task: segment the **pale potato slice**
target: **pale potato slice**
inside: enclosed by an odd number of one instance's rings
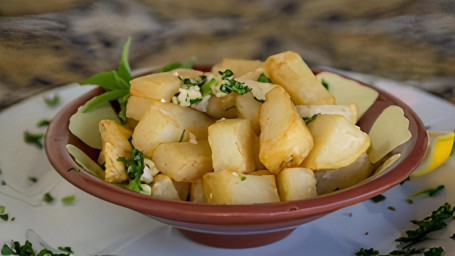
[[[191,183],[190,190],[190,201],[196,203],[205,203],[205,200],[203,190],[203,181],[202,177],[197,179],[196,179]]]
[[[369,135],[371,139],[371,146],[368,152],[369,158],[372,163],[376,163],[380,160],[395,148],[409,140],[413,136],[409,130],[409,120],[404,115],[404,110],[397,106],[389,106],[382,112],[373,124],[369,132]]]
[[[124,163],[117,160],[121,157],[124,157],[126,159],[129,157],[130,153],[120,148],[115,146],[108,142],[106,142],[104,146],[104,151],[101,153],[104,154],[105,164],[105,181],[112,183],[122,183],[128,180],[128,176],[125,167]]]
[[[264,203],[279,202],[279,196],[277,190],[276,183],[274,175],[249,175],[233,171],[224,170],[222,171],[208,173],[203,176],[203,186],[204,196],[207,203],[218,204],[247,204]]]
[[[155,100],[160,101],[171,102],[172,97],[178,92],[181,87],[182,82],[179,78],[175,76],[170,73],[166,72],[167,73],[157,73],[139,77],[134,79],[130,81],[130,94],[133,96],[138,96]]]
[[[261,61],[256,60],[240,59],[232,59],[226,58],[212,67],[211,72],[218,75],[218,71],[225,71],[226,69],[230,69],[234,74],[234,78],[240,77],[241,76],[247,73],[255,70],[259,68],[263,67],[264,63]]]
[[[198,70],[182,68],[177,68],[179,69],[175,69],[168,72],[175,76],[182,78],[187,78],[195,80],[199,80],[202,78],[200,77],[204,75],[204,72]]]
[[[235,80],[245,83],[246,85],[252,89],[251,91],[254,97],[259,101],[264,101],[266,93],[268,92],[276,86],[275,84],[269,83],[257,82],[259,81],[244,79],[240,78]]]
[[[348,104],[346,105],[296,105],[297,110],[300,116],[304,118],[309,118],[316,114],[334,114],[343,116],[354,124],[357,122],[357,110],[355,104]]]
[[[151,186],[151,195],[154,197],[165,199],[186,201],[188,196],[190,187],[190,183],[184,182],[176,182],[166,175],[162,174],[157,174],[159,175],[154,176],[152,185]]]
[[[300,166],[314,170],[322,170],[342,168],[351,164],[363,154],[367,150],[370,145],[370,140],[369,136],[341,115],[319,115],[316,119],[309,123],[308,127],[314,139],[314,144],[313,148]]]
[[[374,167],[369,160],[367,154],[363,153],[355,162],[345,167],[337,169],[319,171],[315,172],[315,176],[317,181],[317,190],[318,194],[324,194],[332,192],[337,190],[346,188],[359,183],[367,178],[373,173]]]
[[[229,94],[221,97],[217,97],[214,95],[208,99],[207,107],[206,109],[206,113],[210,116],[216,118],[236,118],[238,115],[236,105],[236,98],[238,94],[236,93],[231,93]]]
[[[370,106],[374,103],[377,98],[379,94],[376,90],[362,85],[354,80],[348,79],[336,74],[329,72],[322,72],[315,76],[322,82],[322,80],[328,83],[329,91],[336,99],[337,104],[343,105],[346,104],[355,104],[357,108],[358,112],[358,117],[360,118]]]
[[[100,121],[99,126],[99,130],[101,134],[102,142],[102,148],[101,152],[105,151],[105,143],[109,143],[116,147],[128,152],[131,152],[132,148],[129,138],[132,136],[132,131],[126,128],[114,121],[109,119],[105,119]],[[100,153],[100,157],[98,159],[98,163],[104,164],[104,154]]]
[[[196,144],[188,142],[172,142],[162,143],[158,146],[153,154],[152,160],[160,171],[170,177],[174,180],[180,182],[190,182],[202,176],[206,173],[212,171],[212,165],[211,150],[207,141],[200,141]]]
[[[265,74],[265,71],[263,67],[260,67],[243,75],[238,77],[238,79],[245,79],[257,81],[260,75],[263,73]]]
[[[105,179],[105,171],[92,159],[83,151],[77,147],[71,144],[66,144],[66,148],[69,154],[73,157],[76,162],[82,169],[95,176],[103,180]]]
[[[154,151],[159,144],[165,142],[172,142],[185,141],[184,134],[185,136],[185,129],[178,125],[173,119],[169,117],[168,113],[154,104],[151,104],[133,131],[132,144],[148,158],[152,158]]]
[[[276,86],[266,94],[266,100],[261,109],[260,116],[260,127],[261,131],[260,138],[260,143],[259,158],[266,168],[276,175],[283,169],[287,167],[295,167],[299,166],[308,154],[313,146],[313,139],[311,134],[296,109],[285,90],[281,86]]]
[[[212,153],[212,157],[213,167],[215,172],[225,170],[237,171],[242,173],[246,173],[255,170],[255,145],[257,142],[257,136],[254,132],[249,121],[245,119],[227,119],[223,120],[219,120],[208,128],[209,133],[208,140]]]
[[[329,93],[315,76],[311,70],[297,53],[289,51],[270,56],[265,62],[265,69],[268,76],[274,84],[280,85],[284,87],[291,97],[292,101],[297,105],[310,105],[331,104],[335,104],[335,98]]]
[[[150,105],[154,100],[142,97],[136,96],[130,96],[127,102],[126,111],[126,117],[129,118],[139,121],[142,117]]]
[[[286,168],[280,172],[277,176],[277,183],[280,197],[281,201],[286,201],[306,199],[312,198],[317,196],[316,187],[316,180],[313,171],[309,169],[305,168],[293,167],[295,168]]]
[[[238,117],[241,118],[249,120],[256,134],[259,134],[260,130],[259,120],[261,105],[262,107],[262,103],[256,100],[251,92],[242,95],[238,95],[236,98],[236,106],[238,113]]]

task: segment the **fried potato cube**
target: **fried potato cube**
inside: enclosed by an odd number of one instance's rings
[[[200,203],[205,203],[205,200],[203,190],[203,181],[202,177],[197,179],[196,179],[191,183],[190,190],[190,200],[191,202]]]
[[[236,80],[244,83],[253,90],[251,90],[251,91],[254,97],[259,101],[264,101],[266,93],[272,89],[277,85],[270,83],[265,83],[247,79],[240,78]]]
[[[132,131],[126,128],[114,121],[109,119],[104,119],[99,122],[99,129],[101,136],[102,143],[102,147],[101,152],[105,151],[105,143],[109,143],[116,147],[117,147],[127,152],[131,152],[132,148],[131,144],[129,140],[132,134]],[[105,161],[103,153],[100,153],[98,160],[98,164],[104,164]]]
[[[262,103],[254,99],[253,93],[249,92],[247,93],[242,95],[238,95],[236,98],[236,106],[238,113],[238,117],[241,118],[246,119],[250,121],[252,127],[256,134],[259,134],[260,130],[259,119],[260,111],[262,104]]]
[[[168,176],[164,174],[159,174],[153,177],[153,181],[151,187],[151,195],[154,197],[165,199],[186,201],[189,195],[190,183],[184,182],[177,182],[173,180]]]
[[[227,58],[225,59],[224,59],[220,62],[214,65],[211,70],[212,73],[217,74],[219,70],[220,71],[225,71],[223,70],[230,69],[234,74],[234,78],[240,77],[241,76],[251,71],[253,71],[259,68],[263,67],[264,63],[261,61],[256,60],[240,59],[231,59]]]
[[[317,181],[317,190],[318,194],[324,194],[332,192],[337,190],[346,188],[359,183],[369,177],[373,173],[374,168],[369,159],[367,154],[363,153],[355,162],[345,167],[339,168],[340,169],[324,170],[315,172],[315,176]]]
[[[142,118],[135,127],[132,138],[132,144],[148,158],[152,158],[154,151],[159,144],[165,142],[173,142],[184,141],[183,135],[185,134],[185,129],[178,125],[167,113],[167,112],[153,104],[149,106],[149,107]]]
[[[128,176],[125,167],[124,163],[117,159],[121,157],[129,158],[130,153],[120,148],[115,146],[108,142],[106,142],[104,146],[104,150],[101,152],[104,156],[105,162],[105,181],[112,183],[122,183],[128,180]]]
[[[129,118],[139,121],[142,117],[148,108],[154,101],[154,100],[142,97],[136,96],[130,96],[128,99],[126,107],[126,117]]]
[[[218,204],[247,204],[264,203],[279,202],[279,198],[274,175],[254,175],[244,174],[234,171],[223,170],[221,171],[208,173],[203,176],[203,186],[204,196],[207,203]]]
[[[311,70],[297,53],[289,51],[270,56],[265,62],[265,69],[268,76],[274,84],[278,84],[285,88],[291,97],[292,101],[297,105],[310,105],[331,104],[335,104],[335,99],[324,87],[315,76]]]
[[[255,143],[257,139],[257,136],[254,132],[249,121],[245,119],[226,119],[224,120],[219,120],[208,128],[209,134],[208,139],[212,152],[212,157],[213,167],[215,172],[225,170],[237,171],[241,173],[247,173],[253,171],[255,168]]]
[[[317,196],[316,187],[316,180],[313,171],[309,169],[305,168],[293,167],[295,168],[286,168],[280,172],[277,176],[277,180],[279,193],[281,201],[287,201],[305,199],[312,198]]]
[[[342,168],[351,164],[363,154],[370,147],[370,140],[369,136],[341,115],[319,115],[316,119],[309,123],[308,127],[314,139],[314,144],[313,148],[300,166],[314,170],[322,170]]]
[[[130,94],[133,96],[138,96],[158,101],[170,102],[173,96],[178,92],[181,87],[181,80],[175,76],[170,73],[166,72],[167,73],[157,73],[139,77],[134,79],[130,81]]]
[[[207,140],[203,141],[199,141],[195,144],[188,142],[173,142],[161,143],[156,149],[153,155],[152,160],[160,171],[176,181],[181,182],[190,182],[203,176],[204,174],[213,170],[212,165],[211,150]]]
[[[313,146],[313,138],[305,123],[298,113],[287,92],[281,86],[276,86],[266,94],[266,101],[263,103],[260,114],[260,129],[261,127],[260,141],[259,158],[266,168],[274,174],[278,174],[283,169],[287,167],[295,167],[299,166],[308,154]]]
[[[296,105],[297,110],[300,116],[304,118],[311,117],[316,114],[334,114],[343,116],[354,124],[357,122],[358,118],[356,104],[349,104],[347,105]]]
[[[194,80],[199,80],[202,78],[200,77],[204,75],[204,72],[198,70],[182,68],[177,68],[179,69],[175,69],[168,72],[169,73],[177,77],[193,79]]]
[[[209,98],[207,104],[206,113],[210,116],[218,119],[221,118],[236,118],[238,115],[236,107],[236,98],[238,94],[236,93],[231,93],[229,94],[221,97],[217,97],[213,95]]]

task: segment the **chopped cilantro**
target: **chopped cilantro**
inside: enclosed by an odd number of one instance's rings
[[[8,221],[9,217],[9,214],[0,214],[0,219],[2,219],[4,221]]]
[[[185,62],[174,62],[166,65],[161,68],[158,72],[167,72],[176,69],[180,68],[191,69],[195,63],[196,62],[196,58],[195,57],[191,57],[190,59]]]
[[[44,98],[44,102],[49,106],[53,107],[58,105],[60,102],[60,97],[56,94],[51,97]]]
[[[5,206],[1,205],[0,206],[0,214],[3,214],[5,210]]]
[[[319,117],[320,113],[316,113],[318,114],[315,114],[310,117],[305,117],[303,118],[305,122],[306,126],[307,125],[316,119],[318,115]]]
[[[48,192],[49,193],[46,193],[43,195],[43,199],[41,199],[45,202],[50,203],[54,201],[54,197]]]
[[[443,190],[446,187],[443,185],[439,185],[439,186],[435,188],[431,188],[423,190],[417,193],[412,195],[411,197],[416,197],[422,195],[426,195],[430,197],[436,196],[439,192]]]
[[[66,247],[59,246],[58,249],[59,250],[63,252],[65,252],[69,254],[73,254],[73,252],[71,248],[72,247],[64,246]]]
[[[108,71],[96,74],[80,82],[81,85],[95,84],[105,89],[106,91],[92,99],[89,104],[84,105],[83,112],[88,112],[94,107],[103,102],[116,100],[119,103],[120,107],[119,117],[124,124],[126,121],[126,105],[129,94],[129,89],[130,87],[129,82],[132,78],[128,58],[129,49],[131,41],[131,37],[129,37],[126,42],[123,48],[120,64],[117,70]]]
[[[73,253],[70,247],[58,247],[58,248],[62,253],[54,253],[50,250],[45,248],[38,252],[38,253],[33,249],[32,244],[28,240],[23,244],[25,245],[21,245],[20,242],[16,241],[11,241],[10,247],[5,243],[2,248],[1,253],[3,255],[10,255],[31,256],[68,256],[72,254],[74,254]]]
[[[142,192],[143,190],[141,186],[140,176],[141,177],[142,176],[144,167],[144,158],[143,153],[138,150],[134,147],[131,153],[130,158],[128,160],[124,157],[117,158],[119,162],[120,161],[124,163],[130,180],[128,184],[124,186],[125,188],[138,192]]]
[[[322,85],[328,90],[329,90],[329,84],[326,80],[322,79],[321,82]]]
[[[379,255],[379,251],[376,250],[372,248],[368,249],[361,248],[358,252],[355,253],[356,256],[375,256]]]
[[[271,83],[271,80],[262,72],[259,76],[257,80],[258,82],[267,83]]]
[[[412,200],[408,198],[405,200],[405,201],[410,204],[413,204],[414,203],[413,200]]]
[[[29,175],[28,180],[34,183],[36,183],[38,180],[38,178],[31,176],[30,177]]]
[[[247,178],[248,177],[244,176],[241,175],[240,177],[241,181],[245,181]]]
[[[202,101],[202,98],[196,98],[194,99],[190,99],[190,104],[194,104]]]
[[[453,234],[452,234],[450,238],[453,240],[455,240],[455,233]]]
[[[245,84],[245,83],[237,81],[238,80],[233,79],[233,73],[230,69],[226,69],[223,73],[223,71],[219,71],[219,75],[220,74],[223,81],[223,82],[220,87],[221,91],[227,94],[234,92],[238,93],[239,94],[244,94],[252,90],[252,89]]]
[[[35,134],[31,133],[27,131],[25,131],[24,134],[24,141],[28,144],[34,145],[40,149],[44,148],[43,147],[42,141],[41,141],[44,136],[44,134],[43,133]]]
[[[63,197],[61,200],[62,203],[66,205],[72,204],[76,198],[75,195],[71,195],[69,196]]]
[[[37,127],[46,127],[50,125],[48,124],[50,124],[52,120],[46,119],[42,119],[44,120],[40,120],[37,124]]]
[[[370,199],[372,201],[375,203],[381,202],[382,201],[386,199],[387,198],[383,195],[382,194],[375,196]]]
[[[388,206],[387,208],[391,211],[396,211],[396,208],[392,206]]]
[[[216,79],[214,78],[213,78],[208,81],[207,81],[200,86],[200,89],[202,97],[204,97],[210,94],[212,89],[211,88],[212,85],[216,83]]]

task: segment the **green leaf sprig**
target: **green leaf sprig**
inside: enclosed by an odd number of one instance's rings
[[[271,83],[271,80],[262,72],[259,76],[257,80],[258,82],[267,83]]]
[[[241,82],[238,81],[233,78],[233,72],[229,69],[224,70],[226,71],[219,71],[219,75],[220,74],[223,81],[223,82],[220,87],[221,91],[227,94],[234,92],[238,93],[239,94],[244,94],[252,90],[252,88],[248,87],[245,83]]]
[[[191,57],[190,59],[185,62],[174,62],[164,66],[159,70],[158,69],[159,74],[161,72],[166,72],[180,68],[191,69],[195,63],[197,59],[195,57]]]
[[[116,160],[123,162],[125,165],[130,180],[128,184],[124,186],[126,188],[140,193],[141,192],[143,191],[140,179],[143,173],[143,170],[145,166],[143,153],[138,150],[134,147],[131,153],[130,158],[131,159],[126,159],[125,157],[121,157]]]
[[[412,195],[410,196],[412,197],[416,197],[422,195],[426,195],[430,197],[436,196],[440,192],[443,190],[444,190],[445,186],[443,185],[439,185],[438,187],[434,188],[432,188],[426,189]]]
[[[23,133],[24,137],[24,141],[28,144],[34,145],[35,146],[40,149],[42,149],[43,148],[42,139],[44,137],[44,133],[38,133],[36,134],[26,131]]]
[[[83,112],[87,112],[89,111],[99,104],[106,101],[112,101],[116,100],[120,106],[119,118],[124,124],[126,121],[126,105],[129,94],[130,85],[129,83],[133,77],[131,71],[128,61],[129,50],[131,42],[131,37],[129,37],[124,45],[119,66],[117,70],[108,71],[96,74],[87,79],[84,80],[78,83],[84,85],[90,85],[95,84],[105,89],[105,92],[93,98],[88,104],[84,105]]]

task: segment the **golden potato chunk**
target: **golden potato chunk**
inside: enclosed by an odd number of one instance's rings
[[[177,77],[193,79],[194,80],[200,80],[204,73],[200,71],[192,69],[180,68],[176,69],[167,72]]]
[[[236,93],[231,93],[229,94],[221,97],[217,97],[213,94],[208,100],[206,111],[207,114],[212,117],[217,118],[235,118],[238,116],[236,106],[236,98],[238,94]]]
[[[223,170],[221,171],[208,173],[203,176],[203,186],[204,196],[207,203],[218,204],[245,204],[264,203],[279,202],[279,198],[274,175],[252,175],[244,174],[234,171]]]
[[[115,146],[108,142],[106,142],[104,146],[104,151],[101,153],[104,155],[105,163],[105,181],[112,183],[122,183],[128,180],[128,176],[125,167],[124,163],[118,160],[118,158],[123,157],[128,158],[130,154],[126,151],[120,148]]]
[[[212,165],[211,150],[207,141],[200,141],[196,144],[188,142],[173,142],[161,143],[156,149],[153,155],[152,160],[160,171],[176,181],[181,182],[190,182],[202,176],[206,173],[212,171]]]
[[[191,202],[200,203],[205,203],[205,200],[203,190],[203,181],[202,177],[197,179],[196,179],[191,183],[190,190],[190,200]]]
[[[126,128],[114,121],[109,119],[104,119],[99,122],[99,129],[101,136],[102,143],[102,147],[101,152],[105,151],[105,143],[109,143],[116,147],[117,147],[127,152],[131,152],[132,148],[131,144],[129,140],[132,134],[132,131]],[[105,161],[103,153],[100,153],[98,160],[98,164],[104,164]]]
[[[285,90],[281,86],[276,86],[266,94],[266,100],[261,109],[260,116],[260,127],[261,131],[260,138],[260,143],[259,158],[266,168],[274,174],[278,174],[283,169],[287,167],[295,167],[299,166],[308,154],[313,146],[313,138],[305,123],[298,113],[294,105]]]
[[[309,169],[305,168],[300,168],[287,168],[281,171],[277,176],[277,180],[279,192],[280,197],[281,201],[285,201],[298,200],[312,198],[317,196],[316,187],[316,180],[313,171]]]
[[[263,67],[264,63],[261,61],[256,60],[240,59],[229,59],[227,58],[218,63],[213,66],[211,72],[217,75],[218,71],[223,71],[229,68],[234,74],[234,78],[240,77],[241,76],[251,71],[253,71],[259,68]]]
[[[225,170],[237,171],[241,173],[245,173],[253,171],[255,168],[255,144],[257,137],[253,130],[249,121],[245,119],[227,119],[223,120],[219,120],[208,128],[209,134],[208,139],[212,152],[212,157],[213,167],[215,172]]]
[[[126,110],[126,117],[129,118],[139,121],[142,117],[150,105],[150,104],[154,102],[154,100],[142,97],[136,96],[130,96],[127,103]]]
[[[251,92],[242,95],[238,95],[236,98],[236,106],[238,113],[238,117],[241,118],[246,119],[250,121],[252,127],[256,133],[257,134],[259,134],[260,130],[259,119],[260,111],[262,104],[262,103],[256,100]]]
[[[161,101],[170,102],[173,96],[178,92],[182,82],[179,78],[175,76],[170,73],[166,72],[167,73],[157,73],[139,77],[134,79],[130,81],[130,94],[133,96],[138,96],[154,100]]]
[[[152,185],[151,186],[151,195],[154,197],[173,200],[179,200],[186,201],[188,196],[190,187],[190,183],[184,182],[177,182],[172,180],[169,176],[163,174],[159,174],[154,176]]]
[[[300,166],[314,170],[322,170],[342,168],[351,164],[363,154],[367,150],[370,145],[370,140],[369,136],[341,115],[319,115],[316,119],[309,123],[308,127],[314,139],[314,144],[313,148]]]
[[[337,169],[319,171],[315,172],[315,176],[317,181],[317,190],[318,194],[324,194],[332,192],[337,190],[346,188],[356,184],[364,180],[369,177],[372,173],[374,168],[368,158],[368,154],[363,153],[355,162],[345,167]]]
[[[274,84],[278,84],[285,88],[291,97],[292,101],[297,105],[310,105],[331,104],[335,104],[335,98],[329,93],[315,76],[311,70],[297,53],[289,51],[270,56],[265,62],[265,69],[268,76]]]

